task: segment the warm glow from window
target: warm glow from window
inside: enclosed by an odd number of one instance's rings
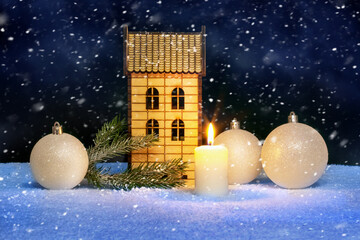
[[[214,139],[214,129],[212,123],[210,123],[208,130],[208,145],[213,145]]]

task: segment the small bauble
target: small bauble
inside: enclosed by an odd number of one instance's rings
[[[42,186],[49,189],[71,189],[80,183],[85,177],[88,167],[88,157],[86,149],[80,141],[71,135],[62,132],[60,124],[56,122],[53,128],[53,134],[47,135],[39,140],[35,145],[31,153],[30,160],[30,164],[33,175],[36,181]]]
[[[297,122],[297,116],[291,111],[289,118],[289,123],[280,126],[273,130],[265,140],[262,150],[261,157],[264,170],[267,175],[273,182],[282,187],[287,188],[305,188],[315,183],[323,174],[326,168],[328,160],[328,151],[325,142],[319,133],[310,126]]]
[[[239,122],[234,119],[230,125],[230,129],[220,134],[215,138],[214,143],[216,145],[224,144],[228,150],[228,178],[229,184],[241,184],[248,183],[255,179],[261,171],[262,168],[260,160],[261,146],[258,139],[254,135],[247,131],[239,129]]]

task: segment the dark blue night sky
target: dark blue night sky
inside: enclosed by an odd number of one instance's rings
[[[293,110],[299,115],[299,120],[317,129],[326,141],[329,151],[329,163],[357,165],[360,161],[360,62],[359,58],[360,42],[360,4],[355,1],[306,1],[253,1],[219,1],[207,0],[199,1],[151,0],[135,1],[5,1],[0,4],[0,44],[1,48],[0,63],[1,98],[0,107],[0,145],[1,161],[28,161],[32,147],[44,135],[50,133],[52,124],[56,121],[62,122],[65,131],[77,137],[88,147],[93,136],[101,125],[118,114],[127,115],[127,80],[123,75],[123,52],[122,25],[129,25],[129,30],[148,31],[200,31],[203,24],[207,28],[207,75],[203,80],[203,117],[205,122],[214,121],[219,131],[223,131],[234,116],[241,120],[242,128],[254,133],[260,139],[264,139],[276,127],[286,122],[288,113]]]

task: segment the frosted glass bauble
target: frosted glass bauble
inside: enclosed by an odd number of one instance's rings
[[[301,123],[288,123],[275,128],[265,140],[262,150],[261,157],[264,171],[271,180],[278,185],[285,188],[305,188],[315,183],[323,174],[326,168],[328,160],[328,151],[325,142],[321,136],[316,130],[309,126]]]
[[[232,129],[224,132],[220,134],[215,138],[214,143],[216,145],[224,144],[228,150],[228,178],[229,184],[241,184],[248,183],[255,179],[261,171],[262,167],[261,166],[260,158],[261,148],[259,141],[254,135],[247,131],[239,129]]]
[[[36,181],[45,188],[52,189],[71,189],[80,183],[85,177],[88,167],[88,156],[85,148],[79,140],[71,135],[64,133],[59,135],[53,134],[47,135],[39,140],[35,145],[31,153],[30,160],[30,164],[33,175]]]

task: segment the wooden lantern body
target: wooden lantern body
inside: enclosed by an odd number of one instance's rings
[[[176,158],[181,158],[189,163],[189,167],[184,177],[188,185],[194,185],[194,148],[201,145],[202,119],[201,103],[202,99],[202,78],[205,74],[205,27],[202,27],[202,32],[190,33],[133,32],[124,27],[124,67],[128,80],[128,115],[129,133],[133,136],[139,136],[151,133],[158,133],[159,139],[158,145],[151,148],[132,152],[129,160],[133,167],[142,162],[155,162],[164,161]]]

